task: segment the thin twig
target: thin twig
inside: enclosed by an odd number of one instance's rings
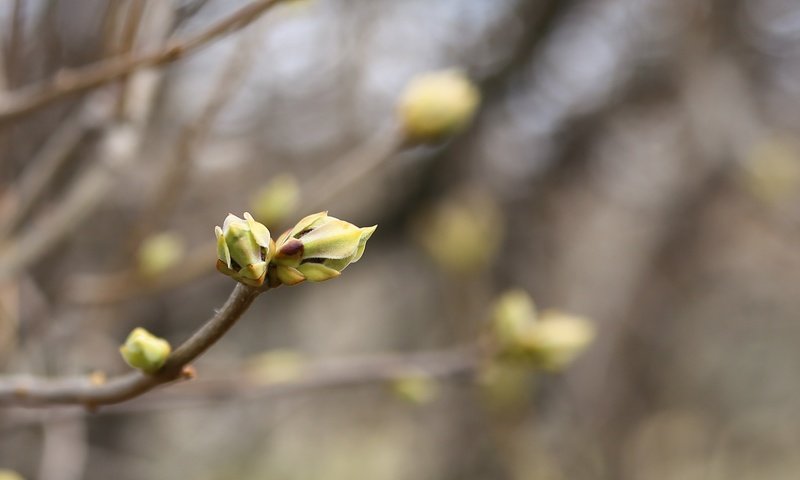
[[[6,78],[8,87],[12,88],[19,83],[19,72],[21,55],[20,54],[23,42],[23,30],[24,26],[23,9],[23,4],[22,0],[14,0],[11,13],[9,29],[10,32],[8,48],[5,54]]]
[[[206,247],[199,247],[188,253],[181,263],[181,268],[168,269],[154,278],[143,277],[138,271],[133,269],[111,274],[84,274],[71,276],[68,281],[67,299],[78,304],[97,305],[110,304],[178,287],[195,279],[214,272],[214,263],[208,261],[208,252],[213,251],[214,245],[210,244]],[[341,194],[381,166],[404,146],[402,138],[396,130],[388,130],[376,135],[365,144],[358,147],[333,165],[325,169],[302,186],[303,194],[302,210],[311,211],[324,207],[327,202]]]
[[[66,379],[48,379],[25,376],[0,378],[0,405],[15,405],[33,407],[39,407],[57,404],[79,404],[92,408],[103,405],[119,403],[136,397],[158,386],[182,378],[185,374],[185,367],[220,339],[236,322],[261,292],[257,289],[238,284],[221,309],[187,340],[174,350],[163,367],[156,373],[151,375],[136,371],[101,382],[93,382],[90,377]]]
[[[101,160],[78,179],[61,201],[58,206],[48,213],[38,217],[34,223],[4,244],[0,244],[0,279],[10,278],[40,258],[55,246],[93,212],[95,207],[115,183],[118,169],[128,163],[138,148],[133,133],[123,128],[115,128],[110,133],[102,150]]]
[[[302,186],[303,208],[310,212],[322,208],[330,201],[349,189],[370,174],[382,165],[404,146],[404,138],[400,131],[393,127],[377,134],[366,143],[348,154],[332,166],[322,171]]]
[[[66,299],[74,304],[93,305],[106,305],[165,291],[179,287],[210,273],[215,270],[215,262],[208,259],[214,257],[214,246],[211,244],[191,250],[181,261],[180,268],[173,268],[153,277],[141,275],[138,270],[132,269],[118,273],[106,274],[87,274],[73,275],[66,280],[64,290]]]
[[[91,98],[84,107],[79,107],[78,111],[61,122],[57,130],[50,136],[42,147],[28,163],[21,177],[15,183],[14,203],[13,208],[7,210],[6,218],[0,218],[0,239],[19,228],[25,218],[38,203],[46,192],[56,176],[86,135],[90,131],[99,124],[100,118],[93,110],[94,104]]]
[[[255,39],[249,35],[245,35],[240,38],[215,84],[210,97],[198,117],[183,129],[177,142],[176,152],[170,160],[165,173],[159,182],[152,200],[141,215],[140,220],[130,236],[130,244],[134,248],[166,218],[172,213],[178,203],[179,198],[186,185],[195,153],[200,145],[208,136],[219,115],[237,92],[251,62],[255,47]]]
[[[42,480],[79,480],[84,477],[84,472],[88,455],[88,445],[87,440],[88,434],[85,420],[79,417],[67,419],[61,418],[51,418],[43,424],[43,437],[38,477]]]
[[[0,126],[11,120],[35,111],[56,100],[92,89],[125,76],[140,68],[157,66],[172,62],[201,47],[221,36],[245,27],[260,16],[264,11],[277,4],[281,0],[256,0],[187,39],[169,41],[165,47],[156,51],[115,57],[72,70],[64,70],[50,80],[9,92],[0,97]]]
[[[77,182],[59,205],[49,215],[38,218],[36,223],[5,244],[0,245],[0,279],[11,277],[40,258],[78,227],[79,223],[90,215],[100,201],[116,182],[117,171],[124,167],[138,151],[142,132],[133,132],[131,145],[115,155],[100,154],[105,163],[90,170]],[[173,45],[155,54],[136,57],[139,61],[138,66],[155,65],[154,60],[167,61],[173,59],[168,55],[181,55],[233,29],[238,29],[251,22],[261,13],[279,0],[261,0],[243,8],[199,34],[181,42],[169,42]],[[110,61],[101,63],[109,67],[96,69],[89,67],[79,70],[86,73],[74,77],[80,81],[69,85],[87,85],[93,82],[119,78],[118,73],[129,73],[133,70],[128,62]],[[112,136],[125,136],[125,126],[110,129]],[[0,125],[3,120],[2,98],[0,98]]]
[[[116,54],[120,57],[126,57],[130,58],[133,50],[136,38],[145,8],[146,0],[131,0],[121,34],[120,44]],[[120,78],[120,88],[116,106],[115,114],[118,119],[124,118],[126,110],[128,83],[129,75],[125,74]]]

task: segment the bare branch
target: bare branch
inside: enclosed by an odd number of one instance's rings
[[[156,374],[150,375],[136,371],[102,382],[92,381],[92,377],[86,377],[67,379],[45,379],[26,376],[0,378],[0,405],[16,405],[36,407],[58,404],[81,404],[89,408],[122,402],[138,396],[160,385],[182,378],[186,366],[220,339],[236,322],[249,307],[261,291],[238,283],[221,309],[186,341],[174,350],[163,367]]]
[[[318,360],[302,367],[298,377],[281,381],[265,382],[243,373],[238,373],[222,378],[201,379],[156,392],[146,398],[139,398],[121,405],[111,405],[96,413],[103,415],[116,415],[208,406],[222,402],[256,401],[293,395],[327,389],[390,382],[413,375],[421,375],[433,379],[444,379],[462,375],[466,376],[473,375],[480,366],[481,358],[480,350],[474,344],[437,350],[396,354],[369,355],[347,358]],[[2,428],[11,428],[31,423],[37,423],[55,418],[66,419],[86,415],[86,410],[64,407],[43,412],[22,409],[14,410],[9,422],[2,424]]]
[[[281,0],[256,0],[198,33],[183,40],[172,40],[162,49],[152,52],[118,56],[77,69],[63,71],[50,80],[9,92],[0,97],[0,126],[16,118],[35,111],[58,99],[92,89],[123,77],[140,68],[153,67],[172,62],[201,47],[220,36],[240,29],[251,23],[262,13]]]

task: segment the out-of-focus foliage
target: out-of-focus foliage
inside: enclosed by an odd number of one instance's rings
[[[94,479],[458,479],[752,480],[794,478],[800,470],[800,374],[800,247],[800,158],[800,6],[795,0],[318,0],[277,7],[243,32],[222,39],[168,66],[115,82],[91,95],[74,95],[0,130],[0,213],[15,206],[14,190],[26,168],[86,100],[110,99],[113,112],[121,88],[158,85],[152,103],[130,97],[135,111],[121,120],[128,129],[146,126],[131,166],[111,166],[117,182],[92,215],[24,274],[0,285],[0,363],[4,371],[54,376],[126,371],[117,351],[121,339],[138,324],[176,341],[187,337],[223,300],[234,282],[214,272],[210,228],[228,213],[250,209],[262,224],[292,220],[324,208],[359,225],[382,225],[366,256],[338,281],[266,293],[226,337],[195,365],[204,384],[171,385],[133,403],[82,416],[0,410],[0,464],[29,478]],[[517,287],[545,306],[590,317],[595,340],[559,374],[535,372],[524,362],[484,362],[476,374],[435,379],[436,397],[428,401],[427,379],[367,384],[289,392],[288,384],[310,364],[345,357],[491,344],[493,298]],[[121,51],[120,33],[134,1],[0,1],[0,107],[5,94]],[[251,54],[226,104],[193,152],[175,205],[153,224],[184,239],[186,252],[208,250],[208,273],[176,286],[92,303],[69,295],[86,275],[103,279],[138,270],[138,257],[123,249],[181,148],[180,138],[205,109],[232,54]],[[449,68],[459,68],[480,93],[480,107],[455,135],[393,154],[320,207],[306,207],[306,179],[360,170],[347,160],[367,156],[377,135],[402,129],[399,102],[412,79]],[[134,50],[151,52],[168,36],[194,33],[249,0],[147,1]],[[53,211],[75,180],[108,159],[96,159],[108,124],[88,131],[55,177],[57,181],[31,212],[32,219]],[[497,335],[506,342],[557,318],[518,297]],[[567,356],[590,335],[571,320],[530,339],[556,341]],[[288,183],[258,195],[278,172],[297,178],[297,205]],[[159,261],[155,270],[190,271],[188,260]],[[21,30],[11,28],[14,4],[20,5]],[[469,101],[469,88],[447,92]],[[215,380],[237,386],[220,393]]]

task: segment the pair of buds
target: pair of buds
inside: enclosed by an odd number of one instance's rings
[[[276,241],[272,240],[266,226],[254,220],[250,213],[245,213],[243,219],[229,213],[222,227],[215,227],[218,256],[217,267],[220,272],[250,286],[259,287],[266,283],[272,287],[282,284],[294,285],[307,280],[317,282],[338,277],[347,266],[358,261],[362,255],[367,241],[375,230],[376,226],[362,228],[330,216],[325,211],[305,217],[292,228],[281,235]]]

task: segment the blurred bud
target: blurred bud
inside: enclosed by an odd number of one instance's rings
[[[423,372],[410,372],[394,379],[391,384],[392,391],[400,398],[412,404],[421,405],[429,403],[435,399],[438,393],[438,389],[437,382],[427,374]]]
[[[165,340],[155,336],[143,328],[137,326],[129,335],[124,345],[120,347],[121,354],[126,363],[132,367],[139,369],[147,373],[154,373],[163,366],[171,352],[171,345]]]
[[[161,233],[147,237],[139,248],[137,257],[139,272],[143,275],[149,277],[156,276],[170,269],[178,264],[185,254],[185,248],[183,243],[177,235],[170,233]]]
[[[760,200],[772,204],[785,200],[800,189],[800,152],[795,144],[788,140],[772,137],[757,143],[749,154],[742,168],[742,178],[747,189]]]
[[[305,359],[297,352],[289,350],[274,350],[257,355],[249,359],[247,366],[247,374],[256,381],[263,384],[267,384],[289,382],[298,379],[302,374],[305,367]]]
[[[469,123],[480,101],[479,92],[473,84],[460,70],[445,70],[422,74],[412,79],[403,92],[399,104],[399,111],[403,127],[409,139],[424,142],[441,140],[461,130]]]
[[[487,193],[477,190],[462,190],[424,213],[414,225],[414,235],[416,239],[427,252],[443,269],[456,274],[471,274],[479,272],[488,266],[497,253],[503,233],[503,225],[502,214],[493,198]]]
[[[226,218],[222,227],[215,227],[218,254],[217,269],[222,273],[229,276],[246,285],[257,287],[262,285],[266,275],[270,252],[270,234],[266,226],[255,221],[249,213],[244,213],[244,220],[230,213]]]
[[[286,174],[275,177],[256,193],[252,202],[252,206],[254,217],[260,222],[271,227],[281,225],[284,221],[297,207],[299,200],[299,187],[297,181],[293,176]]]
[[[534,375],[530,368],[520,363],[504,361],[495,359],[482,367],[478,376],[478,385],[481,389],[483,400],[494,410],[509,412],[517,410],[528,404],[534,392],[535,382]]]
[[[362,255],[367,241],[378,226],[360,228],[352,224],[327,215],[327,211],[306,216],[292,228],[280,236],[275,245],[275,252],[272,258],[277,279],[280,283],[291,285],[307,280],[316,282],[336,278],[349,265],[358,261]]]
[[[532,354],[534,359],[540,368],[553,371],[561,370],[570,364],[578,355],[584,351],[594,338],[594,331],[589,321],[585,318],[569,314],[556,310],[546,310],[541,313],[539,320],[532,325],[521,339],[521,345]]]
[[[537,315],[536,308],[532,299],[525,291],[517,289],[506,292],[498,299],[495,305],[493,315],[493,326],[495,337],[500,344],[507,345],[518,343],[520,338],[524,336],[527,330],[535,320]]]
[[[594,336],[593,327],[587,319],[555,310],[547,310],[537,314],[533,301],[528,294],[520,290],[512,290],[502,295],[496,303],[492,320],[492,334],[498,358],[526,363],[537,368],[554,371],[563,369],[590,344]]]
[[[0,480],[25,480],[22,476],[16,472],[12,470],[6,469],[0,469]]]

